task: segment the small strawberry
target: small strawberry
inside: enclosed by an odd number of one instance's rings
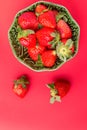
[[[12,88],[14,93],[18,96],[22,98],[25,96],[28,91],[28,87],[29,83],[26,77],[25,76],[21,76],[21,77],[14,81],[14,83],[13,88]]]
[[[50,92],[51,98],[50,99],[50,103],[54,103],[56,101],[61,102],[61,100],[68,92],[70,88],[70,82],[69,81],[62,79],[57,80],[56,82],[49,84],[46,85],[50,88]]]
[[[40,45],[44,46],[49,48],[50,46],[50,48],[55,46],[56,42],[57,44],[60,38],[58,33],[57,32],[56,33],[54,29],[46,27],[43,27],[43,28],[39,30],[36,32],[36,36]]]
[[[35,46],[36,44],[36,38],[35,34],[31,34],[26,37],[21,37],[19,40],[20,44],[26,47]]]
[[[45,48],[44,46],[36,45],[37,46],[29,47],[28,49],[28,53],[32,60],[37,61],[38,60],[38,56],[44,52]]]
[[[45,67],[51,67],[55,64],[57,56],[56,58],[56,52],[53,50],[47,50],[43,52],[41,56],[41,58],[42,62]]]
[[[38,21],[34,13],[35,12],[25,12],[19,16],[18,19],[18,23],[22,29],[37,29],[38,27]]]
[[[45,5],[41,4],[40,4],[36,6],[35,10],[35,14],[38,16],[46,10],[47,10],[47,7]]]
[[[57,24],[57,29],[60,33],[61,39],[63,39],[63,38],[67,39],[72,37],[72,33],[71,29],[67,23],[63,20],[62,19],[58,21]]]
[[[58,55],[59,59],[65,62],[66,62],[67,59],[71,57],[72,57],[72,56],[74,52],[74,41],[73,43],[72,39],[67,39],[69,40],[65,39],[62,39],[59,43],[58,41],[58,45],[56,47],[57,57]]]
[[[49,10],[46,12],[45,12],[38,17],[39,23],[43,25],[45,27],[55,28],[56,26],[56,21],[53,11]]]

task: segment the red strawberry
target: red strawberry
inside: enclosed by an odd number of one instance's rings
[[[36,15],[39,14],[40,14],[45,10],[48,8],[44,5],[40,4],[36,6],[35,11]]]
[[[38,56],[44,52],[45,48],[44,46],[36,45],[37,46],[29,47],[28,50],[29,56],[30,56],[32,60],[37,61],[38,60]]]
[[[18,17],[18,23],[21,27],[23,29],[37,29],[38,25],[38,21],[34,13],[35,12],[26,12],[22,14]]]
[[[56,21],[53,11],[49,10],[50,11],[45,12],[38,17],[39,23],[46,27],[55,28],[56,26]]]
[[[25,76],[21,76],[21,77],[14,81],[13,90],[14,93],[18,96],[22,98],[25,96],[28,90],[28,87],[29,83],[26,77]]]
[[[19,40],[20,44],[26,47],[29,47],[37,45],[36,44],[36,38],[35,34],[31,34],[26,37],[21,37]]]
[[[59,38],[57,35],[58,35],[55,31],[54,29],[46,27],[44,27],[36,32],[36,36],[38,40],[40,45],[47,47],[50,47],[54,45],[57,40],[58,42]],[[55,40],[55,41],[52,40],[56,39]],[[53,41],[53,42],[52,43],[52,41]]]
[[[50,103],[54,103],[54,101],[58,101],[61,102],[61,98],[65,96],[68,92],[70,88],[70,82],[66,80],[60,79],[55,82],[50,84],[48,84],[46,85],[50,88],[51,100],[50,98]]]
[[[55,17],[55,19],[58,14],[59,14],[57,10],[53,10],[53,12]]]
[[[74,52],[74,41],[73,43],[72,39],[63,39],[57,44],[56,49],[57,55],[59,58],[61,60],[65,62],[66,62],[66,60],[70,58],[70,56],[71,58]]]
[[[57,56],[56,58],[56,52],[53,50],[46,50],[48,51],[44,51],[41,56],[41,58],[43,65],[47,67],[51,67],[55,64]]]
[[[60,33],[62,39],[63,38],[67,39],[72,37],[72,33],[71,29],[67,23],[63,20],[62,19],[58,21],[57,24],[57,29]]]

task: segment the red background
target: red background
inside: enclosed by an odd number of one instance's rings
[[[8,30],[13,20],[16,13],[20,10],[28,6],[34,2],[36,1],[34,0],[20,0],[22,1],[14,0],[15,1],[9,0],[0,0],[0,130],[87,130],[87,56],[87,2],[86,0],[82,1],[71,0],[53,0],[52,2],[56,3],[61,4],[67,7],[74,18],[78,23],[80,26],[81,31],[80,34],[79,50],[78,53],[75,58],[71,60],[62,66],[59,70],[51,72],[42,72],[38,73],[31,70],[26,67],[20,63],[18,61],[14,56],[12,53],[9,43],[8,38]],[[67,96],[63,98],[62,103],[56,103],[52,105],[49,102],[49,90],[45,85],[45,84],[55,80],[55,79],[60,77],[64,78],[68,78],[71,81],[72,85],[70,91],[67,95]],[[29,77],[31,82],[30,87],[30,89],[28,93],[24,99],[21,99],[15,95],[12,91],[13,80],[23,74],[27,74]]]

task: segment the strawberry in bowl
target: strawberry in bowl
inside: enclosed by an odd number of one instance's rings
[[[41,1],[40,1],[33,4],[17,13],[13,22],[13,23],[10,28],[8,33],[10,44],[14,54],[19,61],[26,66],[31,69],[38,72],[41,71],[50,71],[58,69],[62,65],[66,62],[73,58],[76,54],[78,50],[79,33],[80,31],[79,26],[76,22],[72,17],[67,9],[63,6],[49,2]]]

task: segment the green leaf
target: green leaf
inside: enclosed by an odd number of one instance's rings
[[[53,97],[50,98],[50,102],[52,105],[55,101],[55,98]]]
[[[39,67],[43,67],[43,63],[42,62],[41,57],[42,56],[38,55],[38,59],[35,64],[35,66]]]
[[[63,61],[66,62],[67,60],[66,56],[61,56],[60,54],[59,58]]]
[[[52,32],[51,35],[52,37],[56,37],[56,33],[54,32]]]
[[[69,47],[69,49],[71,49],[73,45],[73,43],[72,39],[68,39],[65,45]]]
[[[52,34],[51,32],[51,37],[53,34],[54,38],[53,40],[48,43],[51,44],[51,48],[53,48],[54,49],[60,40],[60,34],[57,32],[53,32]]]
[[[56,96],[56,99],[55,100],[59,102],[61,102],[61,100],[60,96]]]
[[[39,15],[41,14],[36,12],[35,14],[37,17],[41,16]]]
[[[35,32],[33,30],[29,29],[25,30],[20,30],[18,33],[18,39],[20,39],[22,37],[26,37],[30,34],[34,34]]]
[[[14,84],[17,85],[21,84],[25,89],[27,83],[28,85],[29,83],[29,82],[25,76],[24,75],[19,78],[20,79],[14,80]]]
[[[22,84],[22,87],[25,88],[26,88],[26,84]]]
[[[17,32],[21,32],[22,30],[23,29],[19,26],[17,26]]]
[[[21,83],[22,82],[25,84],[29,84],[29,82],[25,76],[24,75],[19,79]]]
[[[65,13],[63,12],[59,12],[57,16],[56,14],[56,22],[57,22],[61,19],[63,18],[66,23],[68,20]]]
[[[48,87],[52,89],[54,89],[55,86],[54,83],[50,83],[52,84],[47,84]]]

